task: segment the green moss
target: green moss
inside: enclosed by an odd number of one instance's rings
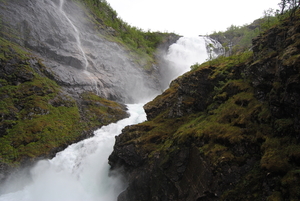
[[[297,162],[300,158],[300,146],[295,139],[294,140],[292,136],[285,136],[280,137],[274,136],[270,136],[266,137],[266,141],[262,144],[263,155],[261,159],[261,167],[266,169],[269,171],[273,172],[286,173],[293,169],[299,163]]]
[[[205,63],[200,66],[203,66],[207,65],[216,67],[213,74],[209,77],[214,78],[218,77],[230,79],[230,76],[232,76],[235,70],[234,67],[235,67],[244,63],[245,63],[251,59],[253,54],[252,51],[248,51],[241,53],[229,57],[221,56],[211,61]]]
[[[252,169],[245,174],[240,180],[239,183],[235,185],[233,189],[228,190],[223,193],[220,200],[260,200],[263,196],[264,192],[262,191],[263,187],[263,181],[265,177],[264,173],[262,173],[258,165],[255,165]]]
[[[266,142],[263,144],[262,148],[264,152],[264,155],[262,156],[261,163],[261,167],[267,169],[268,171],[275,172],[285,172],[289,169],[290,165],[289,164],[288,158],[285,152],[282,148],[280,140],[277,138],[267,138]]]
[[[271,113],[269,108],[266,103],[263,103],[260,111],[258,114],[258,119],[260,122],[269,123],[271,122]]]
[[[1,161],[9,164],[17,164],[23,159],[49,154],[53,150],[59,147],[63,147],[80,139],[83,132],[87,132],[91,129],[116,121],[126,116],[125,107],[114,102],[103,99],[91,93],[87,93],[83,94],[83,100],[88,103],[84,109],[79,108],[76,101],[71,97],[61,92],[60,87],[52,80],[40,74],[36,73],[29,63],[29,60],[36,61],[36,66],[40,67],[41,73],[46,68],[43,64],[17,45],[1,38],[0,37],[1,55],[0,61],[2,66],[7,66],[1,70],[0,81],[1,85],[0,90],[0,126],[1,130],[0,141],[0,157]]]
[[[231,161],[234,159],[234,155],[231,152],[229,148],[223,145],[221,145],[217,143],[210,142],[209,144],[204,145],[201,149],[206,157],[210,158],[212,164],[216,165],[220,163]]]
[[[290,96],[291,91],[296,89],[298,75],[288,71],[285,75],[281,68],[279,76],[278,65],[282,64],[280,60],[275,61],[281,56],[277,51],[271,50],[265,45],[261,43],[261,49],[265,52],[256,52],[259,59],[253,60],[251,52],[226,58],[222,57],[202,64],[194,64],[191,71],[173,81],[169,89],[164,93],[145,106],[147,113],[151,116],[150,121],[142,123],[145,128],[126,132],[128,143],[133,143],[137,149],[149,154],[149,163],[154,164],[158,161],[162,165],[171,165],[179,150],[193,147],[209,166],[216,179],[226,180],[226,175],[231,176],[226,167],[237,168],[228,186],[220,186],[227,189],[221,196],[219,200],[299,200],[299,182],[300,176],[299,172],[300,150],[296,116],[286,113],[280,118],[274,114],[277,107],[284,110],[286,105],[285,99]],[[252,87],[259,85],[261,81],[256,78],[246,76],[253,73],[252,64],[256,64],[258,68],[266,68],[266,75],[262,75],[261,79],[265,79],[268,86]],[[289,65],[295,65],[299,58],[293,45],[284,55],[286,60],[284,64]],[[288,82],[293,84],[293,89],[288,89],[281,77],[285,78],[289,73]],[[200,78],[206,86],[213,86],[202,89],[199,85]],[[180,115],[171,115],[176,111],[181,111]],[[210,104],[205,109],[201,108],[206,103]],[[296,31],[293,27],[289,32]],[[261,89],[265,93],[259,93]],[[184,106],[188,106],[186,112]],[[274,72],[275,78],[271,77]],[[199,106],[200,100],[203,105]],[[158,168],[163,169],[160,165]]]
[[[228,161],[241,160],[229,151],[230,147],[241,144],[245,141],[256,142],[258,138],[263,138],[262,131],[268,131],[269,127],[264,124],[261,120],[269,115],[268,107],[257,100],[254,96],[253,89],[247,81],[243,80],[226,80],[225,78],[219,82],[219,88],[215,88],[213,93],[216,95],[212,98],[218,102],[214,102],[208,107],[206,111],[181,117],[180,120],[164,120],[167,109],[150,122],[161,122],[161,125],[155,123],[155,128],[145,136],[143,138],[155,131],[158,136],[165,136],[168,140],[166,147],[173,147],[169,143],[178,144],[182,144],[186,143],[190,140],[197,139],[193,142],[201,141],[205,142],[204,147],[200,148],[201,152],[210,158],[216,166],[220,161]],[[164,93],[152,101],[150,105],[159,105],[176,97],[180,78],[171,84],[171,87]],[[218,66],[211,75],[210,79],[220,79],[220,72],[227,72],[227,76],[235,69],[234,62],[229,64],[223,64]],[[195,102],[194,98],[190,96],[183,96],[182,103],[185,105],[193,105]],[[199,71],[208,67],[203,65],[194,71]],[[157,132],[157,130],[162,130],[165,132]],[[169,127],[167,121],[171,122]]]
[[[1,46],[0,53],[0,59],[2,60],[6,60],[11,59],[17,57],[18,59],[22,59],[24,60],[29,59],[30,55],[29,53],[24,50],[24,49],[13,43],[9,41],[4,39],[5,38],[0,37],[0,48]]]
[[[80,136],[80,125],[77,123],[80,122],[80,117],[78,109],[74,100],[72,108],[63,106],[55,107],[48,102],[58,95],[58,90],[57,85],[46,79],[36,78],[29,82],[26,82],[17,86],[11,86],[9,85],[1,88],[0,94],[6,93],[9,98],[4,99],[0,112],[6,114],[8,119],[13,119],[4,121],[6,130],[2,140],[4,139],[5,146],[1,146],[0,153],[3,160],[10,163],[19,160],[24,157],[35,157],[43,154],[47,154],[52,149],[73,141]],[[13,149],[10,155],[6,154],[8,149]],[[39,149],[32,150],[37,147]],[[32,145],[34,141],[35,146]]]
[[[170,147],[176,147],[176,144],[182,144],[191,143],[200,144],[205,143],[199,149],[201,153],[209,158],[214,166],[218,166],[223,162],[237,162],[244,161],[243,156],[237,156],[230,151],[232,146],[238,146],[246,142],[254,143],[260,138],[265,138],[261,131],[265,133],[271,128],[258,119],[264,118],[269,115],[268,107],[260,102],[254,97],[253,90],[247,81],[241,80],[229,80],[223,82],[220,90],[215,89],[215,93],[214,100],[218,100],[218,103],[213,103],[214,107],[208,107],[206,111],[198,113],[187,115],[183,117],[175,119],[165,119],[165,111],[160,114],[153,120],[144,124],[152,124],[152,129],[138,138],[139,142],[144,140],[143,144],[147,145],[152,139],[156,139],[155,144],[151,146],[151,153],[164,150],[170,153]],[[175,81],[167,91],[153,100],[151,104],[159,105],[165,101],[176,97],[178,85],[178,81]],[[185,105],[193,102],[192,98],[187,97],[182,100]]]
[[[125,111],[125,106],[113,101],[110,101],[106,99],[102,98],[91,92],[86,92],[81,95],[83,101],[82,105],[83,109],[82,113],[89,121],[85,123],[87,128],[88,127],[93,128],[98,127],[102,127],[100,126],[106,125],[112,122],[116,122],[118,120],[127,116],[127,114]]]
[[[141,151],[148,153],[148,157],[151,158],[156,155],[160,151],[168,153],[167,155],[175,151],[177,146],[173,146],[178,142],[170,136],[170,133],[175,133],[180,125],[184,124],[185,119],[166,119],[156,118],[152,121],[147,121],[131,128],[134,130],[126,130],[126,135],[121,136],[125,138],[126,144],[130,144],[132,143],[142,147]]]
[[[214,100],[217,101],[222,101],[222,102],[226,100],[228,97],[228,96],[227,92],[221,92],[223,93],[218,93],[215,97],[214,95]]]

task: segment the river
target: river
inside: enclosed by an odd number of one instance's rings
[[[5,184],[2,184],[1,189],[0,201],[116,201],[119,193],[126,188],[121,175],[116,172],[110,172],[108,162],[108,158],[113,149],[116,135],[120,134],[122,129],[126,126],[146,121],[146,115],[143,109],[144,102],[136,104],[127,104],[130,117],[103,127],[95,131],[94,136],[69,146],[64,150],[60,152],[52,159],[39,161],[36,165],[18,173],[12,175]],[[180,38],[176,44],[170,46],[168,54],[164,57],[170,62],[169,68],[173,67],[176,73],[172,73],[169,81],[174,78],[189,70],[189,67],[195,63],[202,63],[209,57],[206,50],[207,38],[199,37],[194,38]]]

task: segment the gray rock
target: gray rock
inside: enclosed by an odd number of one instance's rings
[[[60,1],[23,0],[23,1],[12,0],[1,5],[0,13],[4,22],[3,31],[11,34],[19,37],[13,37],[13,41],[29,49],[42,59],[47,68],[48,74],[61,85],[70,93],[75,95],[87,90],[92,90],[102,97],[128,103],[138,101],[142,98],[152,96],[160,93],[160,86],[156,77],[151,75],[145,71],[141,65],[137,64],[131,56],[129,51],[121,45],[116,42],[109,41],[98,31],[94,28],[94,24],[89,20],[87,15],[81,7],[70,0],[66,0],[63,5],[62,9],[60,9]]]

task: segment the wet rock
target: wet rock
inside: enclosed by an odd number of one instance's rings
[[[104,36],[101,36],[92,23],[87,19],[88,17],[83,9],[72,1],[65,1],[61,11],[59,7],[59,2],[50,1],[26,0],[21,3],[17,1],[10,1],[1,5],[0,13],[3,19],[3,32],[13,35],[12,31],[17,33],[21,36],[9,38],[11,40],[31,50],[43,60],[43,64],[47,66],[44,73],[48,75],[58,83],[64,86],[69,93],[75,96],[87,90],[91,90],[103,97],[127,103],[139,100],[143,97],[153,96],[161,92],[157,76],[159,72],[154,72],[149,75],[148,71],[144,70],[142,66],[136,63],[128,51],[118,43],[106,40]],[[107,31],[113,35],[114,31],[111,28]],[[23,79],[26,79],[29,75],[22,74]]]

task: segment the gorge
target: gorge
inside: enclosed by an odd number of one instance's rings
[[[23,201],[62,200],[88,200],[86,201],[101,200],[112,201],[117,199],[117,197],[124,189],[125,184],[118,172],[109,172],[109,166],[107,162],[108,157],[112,151],[114,140],[114,136],[120,134],[122,129],[126,126],[142,122],[146,120],[146,115],[143,109],[144,102],[137,104],[131,104],[127,105],[131,117],[111,124],[95,131],[92,137],[69,146],[64,151],[57,153],[53,159],[49,160],[39,160],[33,167],[29,167],[25,170],[15,173],[10,177],[1,186],[1,193],[0,200],[10,201],[25,200]],[[171,46],[167,54],[166,52],[164,64],[167,69],[163,72],[169,72],[172,76],[176,77],[188,70],[194,62],[202,63],[208,58],[206,47],[208,39],[201,37],[196,38],[183,38]],[[172,68],[175,58],[178,63],[175,66],[174,73]],[[190,57],[191,52],[199,56]],[[172,81],[168,77],[164,81],[169,82]],[[148,95],[145,99],[150,97]]]
[[[54,81],[60,86],[62,91],[46,100],[50,107],[57,107],[61,110],[65,107],[69,108],[78,105],[79,109],[91,111],[91,107],[107,108],[112,112],[104,124],[124,118],[124,114],[117,115],[113,110],[125,110],[123,105],[113,105],[90,94],[92,92],[101,97],[125,103],[134,103],[149,101],[167,87],[171,80],[189,70],[191,65],[204,62],[207,58],[207,44],[211,39],[202,37],[190,38],[181,38],[176,44],[177,36],[166,43],[165,48],[161,48],[158,65],[150,71],[143,69],[147,62],[135,62],[136,57],[128,50],[118,43],[112,42],[98,32],[89,21],[82,5],[72,1],[39,1],[29,0],[20,2],[16,1],[7,2],[1,5],[2,31],[2,49],[10,48],[12,52],[6,51],[2,60],[2,88],[4,93],[8,89],[11,79],[8,75],[10,70],[17,75],[16,82],[11,85],[18,87],[36,78],[20,79],[25,72],[16,72],[15,68],[22,70],[23,66],[8,66],[9,63],[20,63],[30,61],[28,68],[35,69],[28,71],[33,75],[37,73],[43,77],[37,79],[50,79]],[[3,163],[8,154],[13,155],[6,161],[21,160],[21,169],[17,168],[10,176],[4,174],[11,171],[6,168],[5,163],[1,164],[1,178],[7,180],[1,184],[1,200],[115,200],[124,187],[117,174],[113,172],[109,172],[108,157],[112,150],[115,135],[119,134],[124,126],[141,122],[147,120],[142,108],[143,104],[128,104],[130,117],[107,126],[95,131],[92,137],[69,146],[63,152],[58,152],[53,159],[42,160],[34,157],[49,157],[42,152],[50,141],[42,142],[49,131],[54,130],[42,118],[54,112],[39,103],[29,119],[26,115],[22,118],[34,127],[42,123],[42,128],[31,128],[29,133],[21,122],[7,123],[10,119],[15,121],[20,118],[18,114],[12,115],[9,108],[17,107],[17,102],[12,101],[13,105],[2,104],[8,112],[2,110],[3,117],[1,126],[5,132],[0,134],[3,138],[2,150]],[[14,138],[18,137],[14,129],[17,124],[25,135],[19,145],[12,146],[5,144],[6,140],[15,143]],[[33,85],[32,93],[24,94],[25,97],[45,96],[44,92],[39,94],[36,89],[43,90],[43,87]],[[26,48],[31,53],[19,53],[18,46]],[[62,117],[59,113],[57,119],[50,119],[56,124],[63,126],[59,122]],[[53,156],[59,149],[49,147],[45,152],[51,151]],[[64,138],[59,132],[67,132],[58,128],[56,138]],[[78,113],[84,116],[84,121],[89,121],[83,110]],[[31,135],[40,136],[31,141]],[[56,89],[51,85],[52,91],[47,93],[52,94]],[[25,54],[26,58],[19,58],[19,54]],[[8,96],[15,97],[10,91]],[[23,106],[19,112],[25,111]],[[64,144],[70,143],[63,139]],[[65,115],[75,115],[69,112]],[[3,95],[4,100],[9,98]],[[34,151],[39,148],[41,152]],[[38,112],[43,109],[43,114]],[[222,47],[216,46],[216,50]],[[95,129],[90,126],[89,130]],[[95,113],[100,116],[104,114]]]
[[[64,201],[69,200],[76,201],[94,201],[98,200],[115,201],[118,195],[125,188],[121,176],[115,172],[109,172],[109,168],[107,159],[112,150],[114,140],[114,136],[119,134],[124,126],[141,122],[147,120],[141,104],[132,104],[128,106],[130,117],[115,123],[105,126],[94,132],[94,136],[85,140],[79,142],[70,146],[63,151],[58,153],[52,160],[41,160],[35,166],[30,168],[29,172],[23,171],[10,177],[5,184],[1,184],[1,192],[0,201],[17,201],[21,200],[28,201],[44,201],[49,200]]]
[[[0,5],[0,48],[0,200],[22,200],[26,201],[57,200],[105,200],[132,201],[175,200],[179,201],[242,200],[299,200],[300,121],[299,92],[300,34],[299,11],[291,18],[281,18],[278,23],[254,39],[250,50],[226,56],[216,56],[224,54],[223,46],[209,37],[186,38],[169,33],[144,32],[121,21],[105,0],[55,0],[51,1],[29,0],[1,0]]]
[[[202,64],[192,66],[192,70],[172,81],[168,89],[144,106],[148,121],[135,125],[126,127],[121,134],[117,136],[113,151],[109,158],[109,162],[113,169],[122,167],[123,173],[127,179],[129,184],[125,191],[120,194],[118,201],[159,200],[196,201],[235,200],[299,200],[299,152],[300,148],[299,133],[299,85],[299,66],[300,60],[299,33],[300,29],[299,16],[299,9],[293,18],[281,19],[279,23],[252,40],[252,50],[236,54],[229,57],[220,57]]]

